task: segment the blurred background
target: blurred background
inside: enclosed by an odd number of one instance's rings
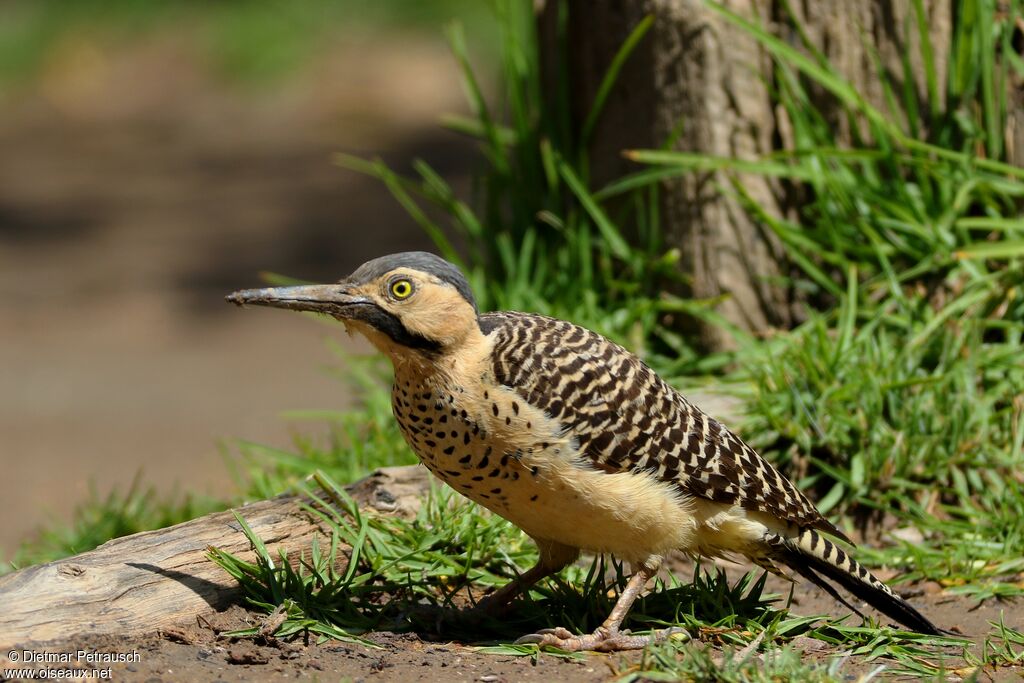
[[[4,477],[5,520],[0,527],[0,558],[6,557],[42,523],[67,522],[74,507],[90,497],[152,485],[161,493],[186,491],[223,498],[235,492],[222,457],[236,437],[282,447],[292,438],[282,410],[344,408],[347,390],[323,368],[337,361],[323,340],[337,332],[298,317],[228,307],[222,297],[233,289],[261,284],[261,270],[319,281],[334,281],[371,256],[431,245],[380,183],[333,165],[336,151],[383,158],[400,171],[416,157],[426,158],[463,192],[474,160],[474,145],[436,125],[441,114],[465,110],[457,66],[444,40],[443,26],[456,17],[465,27],[470,49],[486,65],[494,29],[486,4],[470,0],[423,3],[401,0],[174,2],[158,0],[4,0],[0,5],[0,461]]]

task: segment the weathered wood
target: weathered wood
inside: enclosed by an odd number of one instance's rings
[[[256,558],[231,511],[215,513],[164,529],[139,533],[107,542],[93,551],[15,572],[0,578],[0,652],[14,645],[53,640],[81,633],[129,635],[152,632],[226,607],[239,599],[238,584],[206,556],[206,548],[212,545],[250,561]],[[282,547],[292,558],[309,549],[315,535],[328,535],[323,525],[302,509],[300,497],[284,496],[235,508],[275,555]],[[425,467],[383,469],[349,487],[349,492],[363,506],[394,514],[413,514],[429,482]]]

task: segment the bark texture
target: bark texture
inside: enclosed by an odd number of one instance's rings
[[[547,91],[565,86],[557,83],[559,58],[567,60],[574,121],[580,124],[587,116],[600,83],[614,55],[635,26],[648,14],[656,17],[652,28],[624,67],[588,145],[593,187],[637,168],[621,156],[625,148],[659,148],[675,136],[674,149],[747,159],[755,158],[792,143],[784,113],[773,106],[769,93],[773,67],[768,55],[745,32],[727,23],[701,0],[567,0],[568,22],[564,37],[560,39],[558,27],[559,1],[548,0],[541,9],[539,22]],[[665,184],[661,215],[668,245],[679,248],[690,297],[705,298],[724,297],[717,310],[740,328],[757,333],[796,322],[799,310],[795,296],[782,281],[790,269],[776,236],[751,218],[726,189],[731,185],[723,173],[688,176]],[[878,0],[792,0],[790,5],[815,47],[877,106],[885,107],[872,49],[901,88],[904,55],[908,54],[922,102],[926,93],[912,4]],[[768,27],[795,45],[799,39],[782,0],[723,0],[724,7]],[[749,175],[738,178],[747,194],[770,215],[783,216],[790,210],[785,188],[766,178]],[[952,23],[950,2],[923,0],[934,45],[947,46]],[[706,327],[702,336],[710,348],[729,347],[730,339],[720,328]],[[824,93],[818,93],[819,105],[839,123],[840,107]],[[944,82],[945,56],[935,50],[940,83]]]

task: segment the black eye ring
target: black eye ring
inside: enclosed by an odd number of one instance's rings
[[[406,278],[400,278],[392,281],[389,285],[389,294],[396,300],[403,300],[411,296],[414,290],[412,282]]]

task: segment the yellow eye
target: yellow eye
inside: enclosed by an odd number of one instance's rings
[[[400,300],[408,298],[413,293],[413,286],[410,280],[406,279],[398,279],[391,283],[390,288],[390,292],[394,298]]]

